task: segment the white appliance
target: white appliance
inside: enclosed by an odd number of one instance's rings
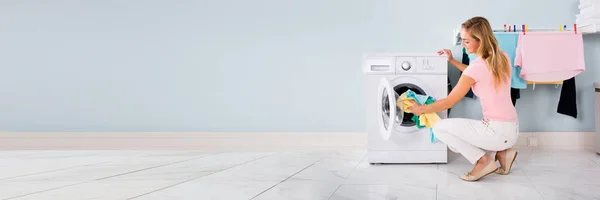
[[[435,53],[366,53],[363,59],[363,71],[366,76],[366,112],[368,140],[368,162],[372,164],[387,163],[447,163],[447,146],[442,142],[432,143],[430,137],[430,129],[426,127],[419,129],[411,119],[413,114],[404,112],[396,106],[396,99],[403,93],[409,89],[419,94],[431,96],[437,100],[448,96],[447,75],[448,68],[446,55],[439,56]],[[437,113],[442,119],[447,118],[447,110]]]
[[[595,93],[595,114],[596,112],[595,119],[596,117],[595,124],[596,144],[596,153],[600,155],[600,82],[596,82],[594,83]]]

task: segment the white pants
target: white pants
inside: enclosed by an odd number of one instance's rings
[[[491,121],[484,119],[478,120],[459,118],[449,118],[438,121],[433,127],[433,132],[436,138],[448,145],[449,149],[457,153],[460,153],[473,164],[474,164],[483,156],[487,153],[495,157],[496,151],[501,151],[510,148],[516,143],[519,132],[518,122],[505,122]]]

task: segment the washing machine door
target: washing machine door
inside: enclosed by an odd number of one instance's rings
[[[381,78],[380,84],[378,90],[377,100],[378,104],[378,123],[380,130],[381,135],[384,140],[389,140],[396,126],[396,122],[402,120],[404,112],[401,106],[397,106],[396,102],[399,96],[395,91],[389,79],[385,78]]]

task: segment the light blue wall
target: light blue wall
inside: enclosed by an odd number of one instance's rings
[[[499,1],[465,0],[459,1],[325,0],[244,0],[196,1],[120,0],[72,1],[13,0],[0,2],[0,131],[365,131],[365,114],[363,76],[360,70],[362,52],[391,51],[433,51],[450,47],[452,29],[464,20],[476,15],[484,15],[495,25],[528,23],[530,27],[557,27],[561,24],[572,24],[577,12],[576,1],[555,0]],[[535,91],[524,91],[518,105],[523,131],[593,131],[593,98],[592,81],[600,76],[600,60],[591,55],[600,55],[600,36],[585,36],[588,71],[577,77],[580,118],[575,119],[555,113],[560,91],[552,86],[538,86]],[[480,108],[477,101],[466,99],[452,110],[453,117],[480,118],[480,112],[468,113],[467,108]],[[452,80],[456,81],[458,72],[452,69]]]

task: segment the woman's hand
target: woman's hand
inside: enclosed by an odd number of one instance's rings
[[[412,104],[408,109],[410,109],[411,113],[412,113],[417,116],[418,116],[422,115],[424,111],[424,107],[420,105],[414,100],[409,100],[413,103]]]
[[[445,54],[447,55],[447,59],[449,63],[451,61],[454,60],[452,53],[450,49],[443,49],[439,51],[438,50],[438,55],[442,55]]]
[[[447,49],[443,49],[439,51],[438,50],[438,55],[443,55],[444,53],[447,57],[447,61],[452,65],[455,66],[458,70],[463,71],[468,67],[467,65],[463,64],[460,62],[456,61],[453,57],[451,50]]]

